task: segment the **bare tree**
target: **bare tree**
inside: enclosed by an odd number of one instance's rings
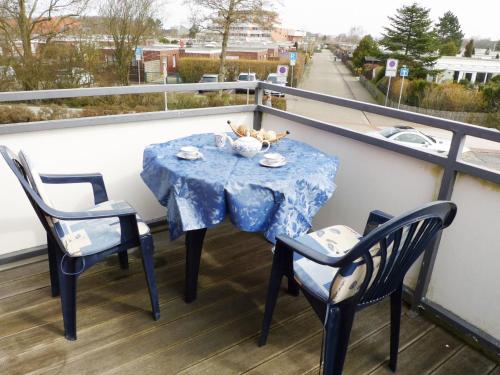
[[[114,46],[114,58],[120,83],[128,85],[128,73],[129,65],[132,60],[134,50],[145,37],[155,31],[156,23],[154,20],[154,15],[157,11],[158,2],[155,0],[105,0],[102,4],[99,12],[105,24],[106,32],[112,37]]]
[[[227,47],[231,30],[234,25],[240,23],[252,23],[272,28],[278,15],[269,8],[275,2],[271,0],[187,0],[186,2],[192,5],[196,13],[197,22],[192,24],[200,25],[203,28],[221,33],[221,51],[219,65],[219,81],[224,81],[225,77],[225,64]]]
[[[72,24],[76,22],[74,18],[80,14],[87,4],[87,0],[50,0],[41,2],[37,0],[0,0],[0,35],[2,39],[3,47],[12,58],[12,64],[15,70],[17,78],[25,90],[37,89],[39,82],[37,71],[40,67],[42,62],[36,58],[37,49],[33,47],[35,42],[47,45],[56,37],[70,29]]]

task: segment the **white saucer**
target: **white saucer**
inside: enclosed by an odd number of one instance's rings
[[[259,162],[259,164],[266,167],[275,168],[281,167],[287,164],[287,163],[286,159],[284,159],[278,163],[272,163],[272,164],[267,162],[266,159],[261,159]]]
[[[201,152],[197,152],[196,154],[191,155],[185,154],[185,153],[181,151],[182,152],[177,153],[177,157],[181,159],[190,160],[196,160],[202,158],[203,156]]]

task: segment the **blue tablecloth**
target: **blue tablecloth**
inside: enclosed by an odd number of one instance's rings
[[[263,232],[268,241],[275,243],[275,235],[282,234],[294,237],[304,234],[311,228],[312,218],[331,196],[335,189],[334,181],[338,165],[338,158],[324,153],[304,143],[285,138],[270,148],[269,152],[278,152],[287,158],[287,164],[279,168],[267,168],[259,165],[260,156],[249,159],[233,153],[228,145],[223,149],[216,149],[213,134],[198,134],[164,143],[151,145],[144,150],[143,170],[141,177],[162,205],[166,207],[170,234],[172,240],[182,235],[185,231],[211,227],[223,221],[228,213],[232,222],[241,230],[253,232]],[[201,160],[191,161],[179,159],[176,155],[182,146],[197,146],[205,157]]]

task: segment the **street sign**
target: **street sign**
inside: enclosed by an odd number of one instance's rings
[[[396,77],[397,73],[398,61],[397,59],[388,59],[387,62],[386,67],[385,76],[390,77]]]
[[[297,52],[289,52],[289,55],[290,65],[293,66],[296,64],[297,58]]]
[[[286,65],[278,65],[277,68],[277,74],[280,76],[285,76],[285,78],[288,74],[288,66]]]
[[[138,61],[142,60],[142,48],[138,47],[137,47],[135,51],[135,59]]]
[[[408,77],[409,73],[409,68],[405,66],[403,66],[400,70],[400,76],[403,77]]]

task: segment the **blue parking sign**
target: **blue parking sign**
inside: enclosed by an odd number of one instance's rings
[[[296,61],[297,59],[297,53],[295,52],[291,52],[290,51],[289,56],[290,61]]]
[[[409,68],[405,66],[403,66],[400,70],[400,76],[403,77],[408,77],[409,73]]]
[[[137,47],[135,51],[136,60],[141,60],[142,58],[142,49],[143,48]]]

